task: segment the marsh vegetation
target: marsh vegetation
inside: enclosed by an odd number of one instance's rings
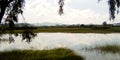
[[[46,50],[18,50],[8,51],[0,52],[0,60],[83,60],[85,59],[81,56],[78,56],[77,54],[70,50],[65,48],[54,48],[56,49]]]
[[[93,50],[100,51],[102,53],[120,53],[120,45],[114,44],[109,44],[107,45],[108,44],[101,46],[97,46],[93,48],[88,48],[88,50]]]

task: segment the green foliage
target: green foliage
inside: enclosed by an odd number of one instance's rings
[[[68,49],[62,48],[57,48],[59,49],[45,50],[35,50],[37,51],[29,50],[16,50],[12,51],[0,52],[0,60],[84,60],[84,58],[75,54],[74,52]]]
[[[120,31],[120,27],[111,27],[107,26],[109,27],[97,26],[98,27],[93,26],[95,27],[40,27],[33,31],[36,32],[59,32],[72,33],[119,33]]]
[[[1,9],[0,14],[0,24],[3,17],[5,14],[6,11],[6,15],[7,17],[5,21],[7,22],[7,20],[11,27],[14,23],[14,22],[18,22],[18,14],[21,13],[22,15],[23,11],[24,10],[22,10],[24,6],[25,1],[23,0],[0,0],[0,4],[1,2],[0,7],[0,11]],[[12,25],[11,26],[11,24],[12,24]]]
[[[107,26],[109,25],[105,26],[105,27],[101,25],[102,26],[94,26],[96,25],[92,26],[87,26],[86,24],[83,28],[83,26],[79,27],[81,26],[52,26],[38,27],[29,27],[26,29],[23,27],[18,27],[11,31],[14,31],[10,33],[20,33],[24,35],[24,36],[28,36],[26,35],[29,34],[31,35],[28,35],[32,37],[36,35],[35,33],[44,32],[59,32],[72,33],[120,33],[120,27],[112,26]],[[1,34],[5,33],[9,33],[9,29],[1,30],[0,28]]]

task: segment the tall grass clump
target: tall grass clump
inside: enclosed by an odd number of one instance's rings
[[[46,50],[34,50],[36,51],[30,50],[18,50],[8,51],[0,52],[0,60],[83,60],[85,59],[81,56],[76,55],[74,52],[68,49],[62,48],[56,48],[58,49]]]
[[[107,44],[105,45],[93,47],[91,48],[92,47],[88,48],[85,48],[85,49],[90,51],[94,50],[104,53],[120,53],[120,45],[114,44]]]
[[[105,52],[109,53],[107,52],[114,53],[120,53],[120,45],[114,44],[112,45],[107,45],[95,47],[94,49],[99,50]]]

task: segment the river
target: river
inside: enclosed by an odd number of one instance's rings
[[[49,49],[63,47],[68,48],[72,50],[79,55],[81,55],[87,59],[85,60],[120,60],[120,56],[119,52],[118,54],[107,53],[105,54],[99,53],[95,51],[88,51],[82,50],[83,48],[88,47],[93,47],[102,45],[111,44],[116,44],[120,45],[120,33],[114,33],[106,34],[90,33],[37,33],[37,36],[31,40],[33,41],[29,43],[27,43],[24,41],[22,41],[22,37],[20,36],[16,37],[13,35],[12,35],[15,40],[14,43],[10,43],[9,45],[9,42],[7,42],[8,37],[9,38],[8,36],[10,35],[6,34],[2,35],[1,38],[6,40],[7,41],[0,42],[0,51],[7,51],[17,49],[24,49],[22,50],[26,49],[39,50]]]

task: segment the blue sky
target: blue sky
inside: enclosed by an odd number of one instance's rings
[[[58,15],[58,11],[59,7],[57,2],[59,1],[57,0],[26,0],[26,7],[24,8],[24,12],[25,20],[29,23],[41,23],[45,22],[56,23],[71,24],[102,24],[102,22],[107,21],[109,23],[113,23],[120,22],[120,18],[119,14],[114,22],[113,21],[109,21],[109,14],[108,14],[109,12],[108,7],[107,0],[102,1],[104,0],[102,0],[99,4],[97,0],[65,0],[64,13],[64,15],[60,16]],[[24,22],[23,18],[20,15],[19,20],[20,18],[19,22]]]

